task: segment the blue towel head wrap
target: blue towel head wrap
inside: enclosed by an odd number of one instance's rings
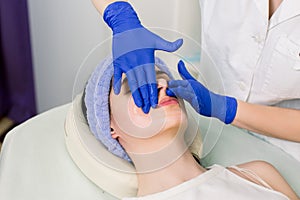
[[[113,139],[111,135],[110,121],[109,106],[109,102],[108,102],[111,84],[111,78],[112,80],[114,70],[112,57],[110,57],[101,62],[96,68],[88,81],[85,92],[85,99],[84,99],[87,110],[87,118],[89,126],[91,131],[100,142],[112,153],[119,157],[131,162],[131,160],[128,155],[116,139]],[[167,73],[170,79],[174,79],[168,68],[162,60],[156,57],[155,61],[155,65],[161,70]]]

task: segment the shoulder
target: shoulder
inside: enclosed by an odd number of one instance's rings
[[[286,181],[277,169],[271,164],[267,162],[263,161],[254,161],[246,163],[242,164],[236,166],[239,167],[237,168],[244,169],[252,174],[248,177],[247,173],[243,173],[233,168],[229,168],[229,170],[241,177],[247,179],[247,180],[262,186],[266,188],[266,185],[271,187],[271,189],[282,193],[289,197],[291,199],[299,200],[299,199],[293,190]]]
[[[233,167],[229,167],[228,170],[229,170],[235,174],[247,180],[262,186],[266,187],[270,187],[272,188],[269,184],[271,178],[279,176],[280,174],[279,173],[274,166],[267,162],[263,161],[251,161],[253,162],[244,163]]]
[[[261,161],[259,160],[257,161],[253,161],[237,165],[240,168],[247,169],[252,171],[259,176],[264,179],[264,176],[266,179],[271,178],[269,175],[274,174],[280,175],[280,174],[276,168],[271,164],[265,161]]]

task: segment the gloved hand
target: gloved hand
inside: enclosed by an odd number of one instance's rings
[[[128,79],[128,83],[133,96],[134,101],[137,106],[142,108],[145,113],[149,112],[151,105],[154,109],[158,102],[158,97],[155,68],[155,59],[154,54],[155,50],[162,50],[170,52],[176,51],[181,46],[184,40],[180,39],[174,42],[168,42],[157,35],[151,32],[142,26],[135,11],[133,9],[129,3],[125,2],[114,2],[105,9],[103,17],[105,21],[113,31],[113,57],[114,73],[113,88],[115,93],[119,94],[121,86],[121,82],[122,74],[125,73]]]
[[[194,109],[200,114],[209,117],[215,117],[227,124],[230,124],[234,119],[236,114],[237,108],[237,102],[235,98],[219,95],[214,93],[210,91],[199,82],[194,79],[187,70],[183,61],[178,62],[178,71],[183,79],[184,80],[172,80],[168,82],[168,88],[166,92],[168,96],[175,96],[183,99],[189,102]]]

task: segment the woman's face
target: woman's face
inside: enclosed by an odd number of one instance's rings
[[[186,129],[187,123],[187,118],[184,106],[183,101],[166,95],[167,83],[169,79],[168,75],[164,71],[157,70],[156,72],[158,88],[158,106],[154,109],[151,108],[149,114],[144,114],[141,108],[138,108],[135,104],[133,99],[127,82],[127,78],[123,77],[121,91],[119,95],[115,95],[112,91],[110,97],[111,121],[111,126],[114,130],[112,136],[119,139],[119,141],[126,151],[133,151],[137,153],[145,153],[145,151],[153,151],[166,145],[176,136],[178,132]]]

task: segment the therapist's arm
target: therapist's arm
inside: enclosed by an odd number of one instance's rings
[[[300,110],[290,109],[275,107],[252,104],[241,101],[238,100],[237,113],[232,125],[265,135],[282,139],[298,142],[300,142]]]
[[[289,109],[252,104],[243,102],[235,99],[235,98],[217,94],[210,91],[193,77],[187,70],[183,61],[178,62],[178,71],[183,80],[172,80],[168,82],[168,88],[166,92],[167,95],[181,98],[189,102],[195,110],[195,111],[204,116],[217,118],[227,124],[229,124],[265,135],[292,141],[300,142],[300,110]]]
[[[102,15],[106,7],[110,4],[117,1],[118,0],[92,0],[92,1],[94,5],[101,15]],[[121,0],[127,2],[129,1],[127,0]]]

